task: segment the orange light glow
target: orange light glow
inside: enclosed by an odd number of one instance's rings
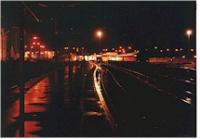
[[[40,42],[37,42],[37,45],[40,45]]]
[[[37,43],[35,42],[31,43],[34,45]]]
[[[32,38],[35,40],[38,38],[35,36]]]
[[[193,33],[191,29],[188,29],[186,32],[186,34],[188,38],[189,40],[192,34]]]
[[[46,47],[43,45],[39,45],[41,46],[39,47],[44,49]]]
[[[96,35],[99,39],[101,39],[103,35],[103,32],[101,30],[97,30]]]

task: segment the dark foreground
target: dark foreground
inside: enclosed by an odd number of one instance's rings
[[[26,82],[25,103],[24,126],[24,136],[29,137],[118,137],[122,136],[125,137],[192,137],[196,136],[196,71],[163,65],[138,64],[128,63],[121,63],[99,64],[82,62],[82,63],[61,64],[55,68],[35,78],[36,82]],[[19,88],[9,90],[10,97],[7,95],[6,104],[6,108],[2,109],[2,136],[7,137],[12,137],[19,136],[19,100],[17,96],[19,96]]]

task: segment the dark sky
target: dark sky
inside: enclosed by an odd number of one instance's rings
[[[196,26],[196,2],[187,1],[179,2],[170,1],[166,2],[162,1],[160,2],[156,1],[152,2],[138,2],[134,1],[120,2],[69,2],[27,2],[26,3],[40,19],[40,23],[35,22],[31,16],[27,14],[25,19],[26,23],[26,27],[29,33],[38,34],[44,38],[45,42],[51,45],[54,38],[53,33],[54,25],[54,21],[56,21],[56,26],[58,33],[58,43],[56,47],[63,47],[63,43],[71,41],[79,44],[83,43],[87,44],[87,47],[91,49],[95,48],[98,44],[94,37],[94,31],[98,28],[104,29],[105,35],[101,42],[102,47],[116,47],[120,45],[127,45],[132,44],[138,48],[150,48],[156,45],[160,47],[186,47],[187,43],[187,39],[184,33],[187,28],[192,28],[195,32]],[[14,2],[2,2],[2,26],[15,23],[19,18],[16,11],[18,11],[20,3]],[[195,34],[193,40],[193,44],[195,44]]]

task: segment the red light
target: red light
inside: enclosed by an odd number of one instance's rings
[[[34,35],[33,39],[37,39],[36,35],[35,37]]]
[[[40,45],[40,48],[45,48],[45,46],[44,45]]]

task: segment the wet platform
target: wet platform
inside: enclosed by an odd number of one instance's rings
[[[71,65],[71,67],[67,66],[62,66],[53,72],[50,73],[43,77],[34,84],[25,94],[25,98],[24,129],[24,136],[27,137],[89,137],[112,136],[112,130],[106,118],[97,94],[93,85],[93,81],[92,74],[93,70],[88,68],[87,65],[83,70],[81,65]],[[15,137],[19,136],[19,99],[16,99],[7,109],[4,123],[2,131],[2,135],[6,137]]]

